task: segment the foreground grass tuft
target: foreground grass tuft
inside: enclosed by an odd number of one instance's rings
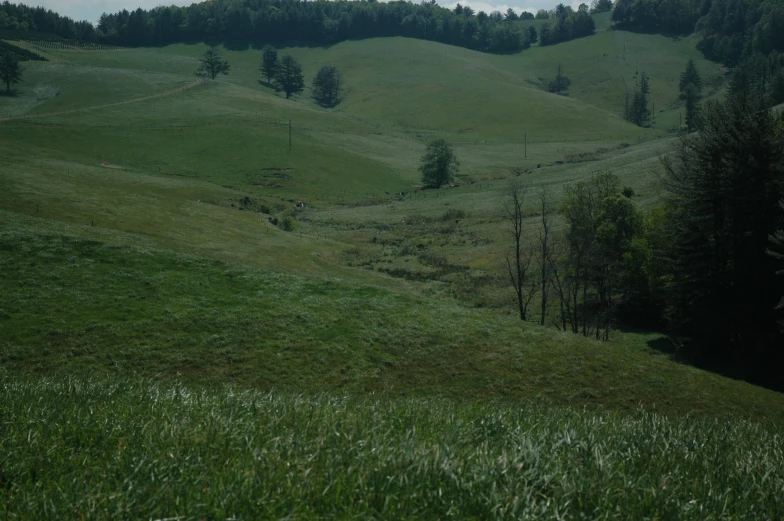
[[[784,513],[784,458],[779,430],[744,421],[671,420],[648,412],[619,416],[560,408],[460,405],[439,400],[384,400],[223,389],[218,391],[142,379],[86,380],[67,378],[20,379],[0,378],[0,503],[5,519],[278,519],[442,519],[450,517],[466,519],[779,519]]]

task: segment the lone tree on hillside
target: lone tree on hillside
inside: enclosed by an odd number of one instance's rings
[[[312,82],[311,90],[313,98],[321,105],[325,107],[334,107],[339,103],[340,99],[341,76],[337,68],[333,66],[323,66],[318,72]]]
[[[275,84],[279,89],[284,91],[288,100],[293,95],[300,94],[304,89],[304,80],[302,71],[302,67],[296,59],[289,55],[282,55],[280,62],[274,78]]]
[[[701,79],[696,67],[694,60],[690,59],[687,63],[686,68],[680,76],[679,88],[680,90],[680,99],[685,102],[687,132],[691,132],[697,128],[699,116],[699,102],[701,98]]]
[[[21,78],[23,70],[19,63],[19,59],[11,52],[5,52],[0,58],[0,78],[6,86],[6,94],[10,93],[11,86],[22,81]]]
[[[228,75],[230,68],[228,61],[222,58],[219,50],[215,46],[211,46],[207,51],[205,51],[200,59],[200,66],[196,72],[198,75],[207,76],[214,80],[218,74]]]
[[[425,186],[429,188],[439,188],[443,185],[452,181],[458,169],[459,163],[451,145],[445,139],[436,139],[428,143],[425,153],[422,156],[419,169],[422,175],[422,181]]]
[[[559,95],[563,94],[566,95],[566,92],[571,83],[571,81],[568,77],[563,74],[561,65],[558,63],[557,71],[554,79],[548,82],[548,91]]]
[[[262,51],[262,58],[260,68],[261,74],[267,78],[267,83],[271,85],[272,80],[275,76],[279,66],[278,55],[278,51],[269,45],[266,45]]]
[[[630,100],[627,92],[624,114],[625,119],[639,126],[644,126],[649,122],[651,113],[648,107],[648,96],[650,92],[649,77],[644,71],[639,74],[635,73],[636,89]]]

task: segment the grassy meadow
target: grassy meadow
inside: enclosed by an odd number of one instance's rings
[[[527,234],[535,233],[535,196],[546,187],[557,204],[564,184],[609,169],[634,191],[633,201],[646,210],[660,202],[660,157],[673,149],[680,113],[676,80],[688,57],[696,59],[709,97],[722,97],[726,72],[700,56],[691,40],[609,30],[609,14],[602,14],[594,36],[504,57],[407,38],[383,38],[318,47],[281,49],[302,61],[307,84],[321,65],[334,65],[344,73],[345,99],[334,109],[319,108],[306,93],[289,101],[260,80],[258,49],[222,49],[232,72],[213,81],[194,76],[204,44],[116,50],[56,50],[19,42],[50,60],[25,64],[25,80],[14,95],[0,97],[0,518],[11,519],[599,519],[778,519],[784,511],[781,447],[784,395],[687,366],[664,332],[620,329],[606,343],[518,320],[500,268],[510,240],[500,210],[509,179],[522,175],[529,184]],[[428,139],[449,139],[461,161],[457,187],[419,191],[417,166]],[[638,70],[649,72],[656,108],[654,125],[639,129],[620,118],[626,91]],[[540,87],[560,63],[572,81],[568,97],[549,94]],[[273,222],[293,217],[296,229],[284,232]]]

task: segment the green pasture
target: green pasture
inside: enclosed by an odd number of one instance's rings
[[[722,98],[726,72],[699,56],[692,40],[613,31],[608,14],[601,14],[595,36],[503,57],[407,38],[380,38],[319,47],[279,49],[303,62],[307,84],[321,65],[335,65],[343,74],[345,97],[335,109],[322,109],[305,93],[290,101],[259,80],[260,49],[222,49],[232,72],[213,81],[194,76],[204,44],[141,49],[63,50],[23,44],[51,61],[25,64],[25,80],[12,96],[0,96],[0,479],[0,519],[15,519],[677,519],[779,519],[782,515],[781,449],[783,395],[688,366],[665,332],[618,330],[606,343],[517,319],[501,265],[511,243],[501,208],[510,178],[527,182],[525,237],[537,233],[537,198],[543,188],[557,207],[565,184],[608,169],[617,175],[641,209],[660,203],[661,157],[673,151],[680,115],[677,80],[688,58],[696,59],[708,97]],[[428,139],[449,139],[462,165],[453,187],[420,191],[417,167]],[[624,98],[642,69],[649,73],[656,110],[652,127],[640,128],[621,120]],[[560,63],[572,82],[568,96],[556,96],[541,89]],[[293,231],[275,225],[293,219]]]
[[[290,101],[258,81],[259,50],[224,50],[232,66],[230,76],[201,81],[193,75],[203,44],[103,51],[45,50],[51,62],[29,64],[18,95],[0,98],[0,111],[14,116],[0,121],[0,170],[4,276],[3,366],[28,374],[137,372],[144,375],[178,374],[187,379],[273,388],[362,391],[484,399],[537,400],[620,409],[643,405],[680,413],[690,410],[769,416],[767,402],[779,396],[673,363],[668,341],[660,334],[617,333],[614,342],[602,344],[514,320],[499,270],[508,245],[500,209],[508,180],[519,174],[530,184],[527,230],[534,232],[536,193],[546,186],[557,205],[563,184],[608,168],[618,175],[643,209],[658,203],[659,157],[671,148],[670,128],[637,128],[621,120],[614,105],[620,76],[630,76],[644,59],[664,108],[676,104],[671,72],[696,53],[689,42],[602,30],[590,38],[510,56],[493,56],[445,45],[399,38],[346,42],[327,48],[285,48],[303,62],[308,79],[321,64],[336,64],[344,73],[345,99],[335,110],[321,109],[306,94]],[[416,192],[418,159],[431,137],[446,137],[454,143],[462,165],[456,187]],[[569,97],[544,93],[535,82],[563,60],[574,83]],[[272,223],[291,215],[297,229],[285,233]],[[705,61],[698,62],[709,84],[720,77]],[[684,389],[681,397],[671,395],[674,384]],[[619,55],[619,41],[625,41],[626,59]]]

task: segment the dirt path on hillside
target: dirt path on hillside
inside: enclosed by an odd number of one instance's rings
[[[44,113],[45,114],[26,114],[14,117],[6,117],[0,118],[0,122],[13,120],[39,118],[72,114],[77,113],[108,108],[135,103],[147,100],[165,97],[180,93],[198,86],[205,84],[206,80],[198,79],[178,88],[159,93],[108,104],[61,111]]]

